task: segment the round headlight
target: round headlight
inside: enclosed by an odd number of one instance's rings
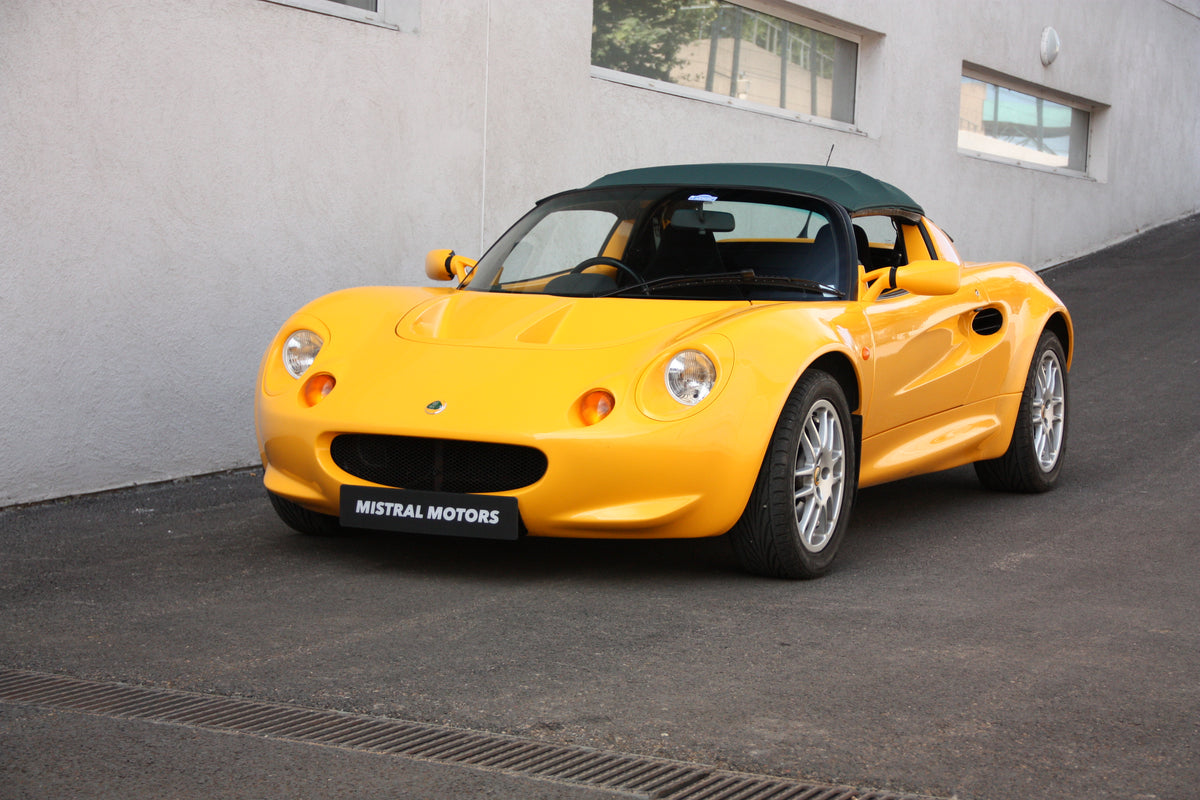
[[[695,405],[701,401],[712,391],[716,378],[716,369],[712,361],[704,354],[695,350],[686,350],[675,355],[667,365],[665,373],[666,386],[673,397],[679,402],[686,405]]]
[[[309,369],[323,345],[323,341],[320,336],[309,330],[303,329],[294,332],[285,340],[282,350],[283,363],[289,374],[298,379]]]

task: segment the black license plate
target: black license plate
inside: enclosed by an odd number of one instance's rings
[[[341,487],[340,506],[340,521],[343,526],[380,530],[489,539],[514,540],[519,539],[519,512],[516,497],[447,493],[345,485]]]

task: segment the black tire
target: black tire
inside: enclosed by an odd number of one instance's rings
[[[1043,331],[1028,372],[1010,445],[1003,457],[974,463],[977,476],[987,489],[1012,492],[1039,493],[1052,489],[1058,481],[1066,453],[1068,422],[1068,388],[1065,353],[1062,344],[1052,331]]]
[[[829,374],[811,369],[798,381],[780,415],[749,500],[743,514],[729,534],[735,551],[743,567],[754,574],[785,578],[815,578],[829,571],[847,528],[857,486],[856,448],[850,410],[841,386]]]
[[[338,517],[312,511],[273,493],[268,492],[271,503],[280,519],[291,528],[306,535],[323,536],[339,536],[344,534],[344,530],[340,525]]]

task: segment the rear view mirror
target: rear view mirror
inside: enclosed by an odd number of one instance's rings
[[[947,261],[919,260],[897,268],[895,282],[897,287],[918,295],[948,295],[956,293],[960,287],[961,271],[958,263]]]
[[[456,255],[453,250],[445,249],[430,250],[426,257],[425,268],[426,276],[433,280],[444,281],[455,279],[461,282],[465,281],[475,266],[476,261],[467,257]]]
[[[902,266],[875,270],[862,276],[861,281],[870,282],[870,287],[859,296],[864,300],[873,301],[884,292],[899,289],[921,296],[950,295],[958,292],[961,282],[961,266],[955,262],[940,260],[918,260]]]
[[[693,229],[701,231],[724,232],[734,231],[735,223],[734,217],[731,213],[716,211],[706,211],[702,209],[694,209],[682,208],[676,210],[671,214],[670,221],[671,225],[684,229]]]

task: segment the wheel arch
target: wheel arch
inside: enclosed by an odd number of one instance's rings
[[[854,465],[854,479],[857,484],[861,462],[862,432],[863,425],[860,378],[852,360],[845,352],[833,351],[824,354],[815,360],[808,368],[821,370],[832,376],[839,384],[845,396],[851,412],[851,424],[853,432],[853,446],[855,454]]]
[[[751,492],[741,515],[730,531],[730,541],[739,560],[746,569],[759,575],[788,578],[816,578],[829,570],[846,531],[858,481],[861,429],[856,409],[860,394],[858,376],[852,361],[843,352],[829,351],[817,357],[797,376],[778,419]],[[808,426],[837,426],[824,433],[808,436]],[[810,458],[801,470],[800,454],[807,451]],[[826,408],[819,417],[814,410],[820,401]],[[808,490],[797,490],[806,475]],[[848,447],[842,436],[853,438],[853,447]],[[826,413],[831,406],[837,410],[832,416]],[[818,486],[833,487],[818,492]]]
[[[1073,327],[1070,320],[1064,312],[1058,310],[1047,319],[1044,329],[1053,332],[1058,338],[1064,349],[1067,361],[1066,368],[1070,368],[1073,356]]]
[[[857,417],[861,412],[861,393],[859,375],[848,355],[840,351],[832,351],[822,355],[812,362],[806,369],[818,369],[831,375],[840,385],[846,397],[847,402],[851,410]]]

